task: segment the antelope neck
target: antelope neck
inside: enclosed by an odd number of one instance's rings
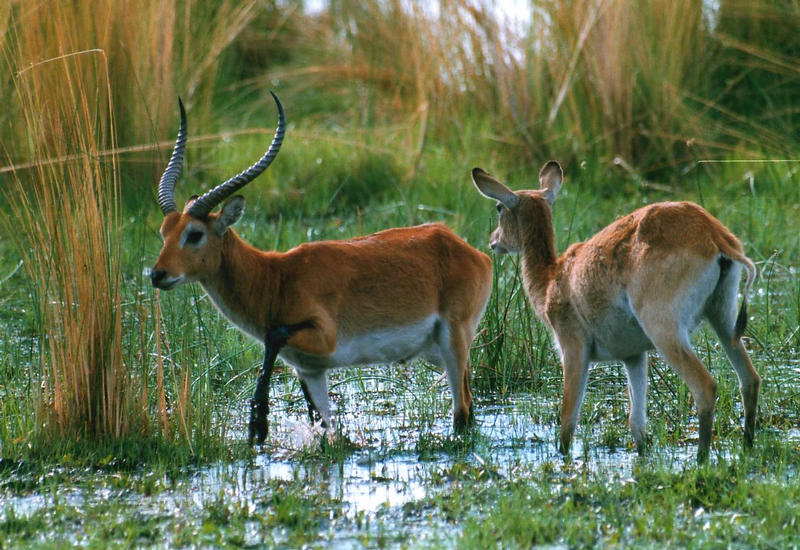
[[[238,327],[260,341],[265,337],[268,330],[274,325],[277,314],[275,298],[279,296],[280,279],[278,275],[276,262],[278,253],[272,252],[262,252],[244,241],[230,228],[223,237],[222,256],[219,269],[216,275],[200,282],[219,310]]]
[[[525,228],[522,237],[522,268],[527,291],[537,309],[544,301],[549,283],[553,277],[557,261],[554,233],[550,216],[545,216],[546,219],[539,219],[537,223]]]

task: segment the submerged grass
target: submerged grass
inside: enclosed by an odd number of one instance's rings
[[[553,484],[533,483],[528,479],[501,482],[480,493],[470,482],[458,488],[459,496],[441,495],[450,503],[458,503],[452,514],[467,518],[456,546],[462,548],[485,548],[501,541],[504,547],[515,548],[564,543],[571,547],[593,547],[599,545],[650,547],[703,547],[709,545],[775,546],[782,547],[796,545],[799,535],[795,519],[798,510],[795,505],[783,506],[777,502],[797,503],[797,484],[785,483],[776,488],[773,476],[768,480],[758,479],[759,467],[750,467],[748,461],[736,462],[712,468],[669,473],[645,461],[637,468],[632,476],[623,478],[608,472],[589,473],[578,470],[571,476],[540,473],[553,479]],[[791,479],[792,474],[784,471],[778,478]]]
[[[760,430],[754,452],[740,456],[738,434],[718,437],[710,466],[696,468],[693,443],[676,448],[659,441],[648,456],[639,459],[628,449],[604,449],[602,422],[586,419],[587,433],[572,461],[563,461],[556,452],[554,423],[535,424],[526,412],[536,396],[519,396],[516,403],[497,404],[479,399],[477,406],[479,433],[469,438],[452,437],[446,416],[433,409],[429,428],[409,424],[405,407],[389,414],[372,413],[373,401],[392,394],[398,403],[425,393],[436,374],[398,373],[373,388],[368,401],[360,389],[342,394],[345,434],[358,435],[359,443],[343,454],[293,446],[294,431],[285,425],[303,418],[302,404],[280,399],[269,452],[243,460],[223,461],[202,468],[170,469],[151,462],[145,470],[112,463],[90,469],[67,458],[54,469],[25,471],[25,465],[5,466],[1,488],[6,504],[0,519],[0,530],[10,535],[10,547],[44,544],[43,532],[51,542],[83,541],[91,545],[181,546],[188,545],[346,546],[519,547],[554,544],[580,548],[598,545],[653,546],[759,545],[759,540],[780,546],[792,545],[800,536],[796,520],[796,479],[800,458],[797,436],[787,441],[782,430]]]

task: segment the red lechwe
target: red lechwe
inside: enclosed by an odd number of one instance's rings
[[[262,443],[267,433],[269,379],[277,355],[295,368],[312,418],[318,413],[325,425],[331,426],[327,386],[327,369],[348,365],[408,360],[419,355],[445,369],[453,398],[455,430],[462,430],[472,421],[469,362],[469,349],[491,290],[492,269],[489,257],[470,246],[441,223],[392,229],[350,240],[305,243],[284,253],[258,250],[246,243],[229,227],[243,215],[244,199],[240,196],[229,197],[264,171],[278,153],[286,129],[283,108],[273,93],[279,112],[278,128],[269,150],[251,167],[199,197],[191,199],[181,213],[175,206],[174,187],[182,163],[186,139],[186,117],[181,104],[181,123],[172,157],[159,184],[158,200],[165,217],[160,230],[165,243],[151,272],[152,285],[167,291],[182,283],[199,282],[217,308],[240,330],[265,344],[265,357],[252,402],[248,437]],[[210,212],[227,198],[218,214]]]
[[[561,451],[568,453],[585,389],[590,362],[612,360],[623,361],[627,375],[630,404],[629,424],[639,452],[646,446],[647,350],[656,349],[688,385],[696,403],[699,422],[698,461],[704,462],[709,454],[717,387],[716,382],[691,348],[690,335],[703,318],[714,328],[737,374],[744,406],[744,444],[752,447],[755,427],[760,380],[740,340],[746,325],[747,294],[757,273],[754,264],[743,254],[742,245],[732,233],[700,206],[689,202],[664,202],[646,206],[612,223],[585,242],[571,245],[561,257],[556,255],[551,209],[564,177],[558,162],[547,162],[539,173],[540,189],[514,192],[478,167],[472,171],[473,180],[481,194],[498,201],[499,222],[489,244],[496,253],[521,252],[524,286],[534,310],[552,330],[560,353],[563,372],[563,393],[560,434]],[[736,300],[742,266],[748,272],[742,306],[737,317]]]

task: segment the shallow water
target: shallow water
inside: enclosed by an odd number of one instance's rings
[[[191,470],[176,480],[158,479],[153,483],[159,488],[149,496],[131,484],[115,484],[115,474],[89,473],[90,482],[58,483],[50,491],[22,495],[6,494],[1,505],[5,515],[26,516],[57,507],[90,508],[109,500],[120,504],[141,518],[156,518],[168,522],[204,513],[218,505],[227,510],[246,510],[252,513],[270,513],[277,481],[291,488],[303,487],[299,496],[313,506],[320,494],[324,503],[334,502],[322,540],[336,541],[338,545],[356,545],[359,537],[395,527],[404,534],[415,533],[415,540],[423,540],[436,519],[406,515],[405,506],[446,490],[462,474],[491,483],[492,479],[515,479],[519,472],[529,473],[543,467],[564,476],[577,472],[597,473],[622,481],[632,476],[637,454],[629,448],[629,436],[616,451],[602,446],[594,434],[576,433],[571,461],[565,462],[556,449],[557,425],[531,421],[531,397],[523,396],[501,403],[476,400],[477,435],[465,440],[452,435],[449,408],[449,393],[433,378],[399,387],[388,379],[360,380],[358,385],[344,382],[334,389],[339,433],[355,448],[341,459],[323,457],[316,448],[322,436],[306,422],[299,399],[274,398],[270,433],[266,447],[252,458]],[[694,464],[695,446],[691,444],[680,448],[655,449],[648,459],[668,468],[681,469]],[[254,522],[244,543],[258,544],[262,536]],[[244,419],[231,433],[244,438]],[[534,408],[548,407],[554,411],[553,404],[533,404]],[[136,473],[144,479],[148,473]]]

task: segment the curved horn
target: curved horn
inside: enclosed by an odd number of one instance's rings
[[[193,217],[203,219],[220,203],[235,192],[253,180],[269,166],[277,154],[284,138],[286,124],[284,110],[277,96],[270,90],[278,109],[278,125],[272,142],[266,153],[253,165],[196,199],[191,205],[187,211]]]
[[[158,202],[164,215],[177,210],[174,198],[174,187],[181,170],[183,161],[187,136],[187,128],[186,115],[183,103],[179,96],[180,120],[180,124],[176,141],[170,160],[161,178],[158,189]]]

